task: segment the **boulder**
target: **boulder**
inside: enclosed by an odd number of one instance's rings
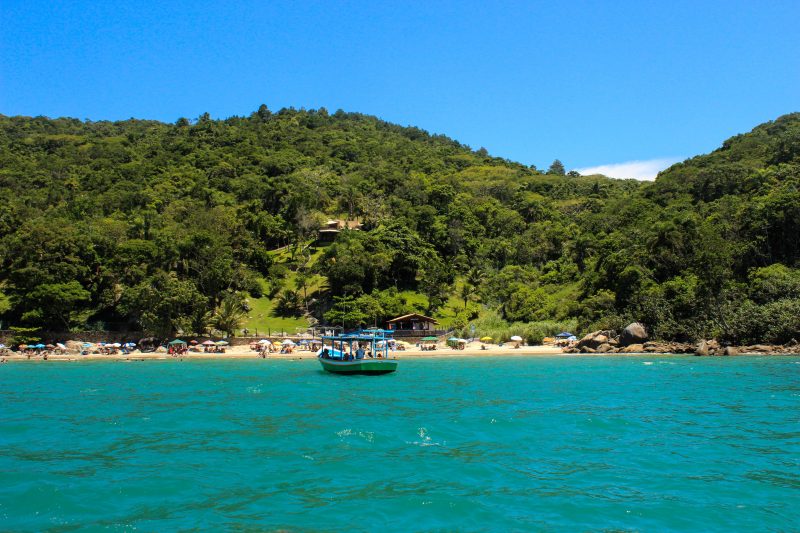
[[[626,346],[634,344],[641,344],[648,340],[648,335],[646,330],[642,324],[637,322],[634,322],[625,327],[619,338],[619,342],[621,346]]]
[[[613,347],[608,343],[604,343],[599,346],[596,350],[597,353],[606,353],[611,352],[613,351]]]
[[[693,353],[695,349],[693,345],[686,343],[679,343],[675,346],[674,353],[689,354]]]
[[[761,353],[771,353],[776,351],[774,346],[768,345],[754,345],[750,347],[750,351]]]
[[[733,356],[738,355],[738,351],[735,347],[731,346],[729,346],[724,348],[723,353],[724,356]]]
[[[157,338],[153,337],[147,337],[139,340],[137,344],[141,352],[145,353],[154,351],[160,346],[160,342]]]
[[[596,349],[602,344],[608,343],[609,337],[602,331],[595,331],[584,336],[576,345],[578,348],[582,348],[586,347]]]
[[[631,344],[621,349],[622,353],[643,353],[645,349],[643,344]]]
[[[592,348],[588,347],[583,347],[579,350],[581,350],[581,353],[596,353],[596,350]]]
[[[709,349],[708,345],[705,341],[701,341],[697,346],[694,352],[696,356],[708,356],[709,354]]]
[[[71,340],[64,343],[66,347],[68,352],[75,353],[80,353],[83,349],[83,343],[78,341]]]

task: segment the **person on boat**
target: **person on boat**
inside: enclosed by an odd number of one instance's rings
[[[356,351],[356,359],[364,359],[365,355],[365,350],[361,347],[359,347]]]

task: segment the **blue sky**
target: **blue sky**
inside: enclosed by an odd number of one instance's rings
[[[147,118],[172,121],[182,116],[194,118],[207,111],[216,118],[249,114],[264,102],[273,110],[288,106],[364,112],[389,121],[446,134],[475,148],[485,147],[493,154],[543,168],[557,157],[570,169],[601,166],[611,175],[646,177],[675,160],[714,150],[725,138],[800,108],[800,1],[759,2],[646,1],[568,2],[335,2],[203,1],[169,2],[53,2],[1,0],[0,15],[0,114],[103,119]]]

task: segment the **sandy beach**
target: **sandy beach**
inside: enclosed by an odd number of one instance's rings
[[[561,348],[552,346],[523,346],[516,348],[509,346],[486,345],[486,349],[482,349],[480,343],[471,343],[462,350],[456,350],[446,346],[424,351],[417,348],[392,352],[398,359],[411,358],[447,358],[470,357],[524,356],[558,355],[563,353]],[[188,352],[177,357],[163,352],[151,352],[143,353],[137,350],[127,354],[117,354],[113,355],[99,354],[82,355],[77,353],[57,354],[49,354],[47,361],[82,361],[117,360],[126,361],[149,360],[169,360],[173,359],[194,360],[213,359],[217,360],[232,359],[257,359],[262,357],[247,345],[228,347],[225,353]],[[268,354],[265,359],[307,359],[316,357],[316,352],[298,350],[288,354],[272,353]],[[43,361],[42,356],[29,356],[13,352],[5,357],[9,361]]]

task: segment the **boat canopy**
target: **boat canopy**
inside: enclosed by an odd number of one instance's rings
[[[354,356],[354,343],[361,350],[367,347],[371,348],[370,353],[380,357],[387,358],[389,354],[391,336],[394,332],[390,330],[384,330],[375,328],[355,331],[331,336],[322,336],[323,347],[320,351],[320,355],[327,353],[327,357],[335,359],[346,359]],[[362,351],[358,356],[363,357],[364,353]],[[329,351],[326,345],[331,346]]]

